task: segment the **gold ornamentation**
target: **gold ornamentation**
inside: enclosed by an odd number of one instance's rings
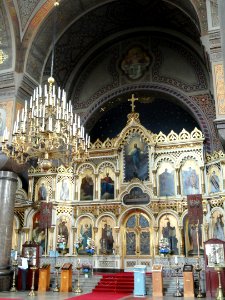
[[[8,57],[8,55],[4,53],[2,49],[0,49],[0,64],[3,64],[4,62]]]
[[[219,114],[221,115],[225,114],[225,86],[224,75],[223,64],[216,64],[214,67],[215,84],[216,96],[217,101],[218,109]]]
[[[15,159],[19,164],[23,164],[31,158],[37,158],[39,167],[45,171],[51,169],[54,160],[58,160],[67,167],[86,160],[88,157],[88,148],[90,144],[90,138],[81,124],[80,117],[75,114],[71,102],[67,103],[65,91],[58,88],[58,93],[54,84],[54,78],[50,77],[48,80],[49,86],[45,85],[43,90],[41,86],[34,90],[34,93],[30,100],[29,104],[25,100],[25,106],[22,111],[18,111],[17,118],[14,125],[11,146],[8,145],[9,137],[9,130],[5,128],[2,141],[2,152],[13,159]]]

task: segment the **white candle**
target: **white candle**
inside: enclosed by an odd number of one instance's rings
[[[14,259],[17,260],[17,251],[15,251],[15,255]]]

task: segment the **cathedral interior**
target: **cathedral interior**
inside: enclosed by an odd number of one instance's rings
[[[50,264],[53,271],[55,262],[76,264],[90,258],[93,270],[110,271],[130,271],[137,265],[146,266],[148,272],[152,272],[154,264],[162,264],[166,273],[170,268],[170,264],[193,265],[200,261],[206,276],[205,282],[207,291],[207,269],[224,262],[225,249],[220,251],[225,239],[224,223],[225,217],[225,92],[224,71],[225,49],[225,4],[223,0],[63,0],[59,1],[51,0],[2,0],[0,4],[0,141],[1,145],[0,162],[0,185],[2,209],[0,213],[0,231],[4,242],[0,244],[0,290],[7,287],[11,258],[29,255],[35,265]],[[30,245],[34,253],[26,252]]]

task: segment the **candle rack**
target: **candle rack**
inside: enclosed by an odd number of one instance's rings
[[[73,289],[75,290],[72,290],[77,294],[79,294],[83,292],[81,288],[80,287],[80,273],[81,267],[79,261],[78,264],[76,268],[78,272],[77,287]]]
[[[53,290],[53,292],[59,292],[59,282],[58,284],[59,272],[60,267],[61,266],[57,265],[55,267],[56,272],[55,287]]]
[[[202,268],[201,268],[199,260],[200,259],[198,256],[197,262],[195,268],[196,273],[197,271],[198,277],[198,294],[195,296],[198,298],[204,298],[204,295],[202,294],[201,283],[201,272]]]
[[[216,298],[214,299],[218,300],[222,300],[224,299],[223,288],[222,290],[221,279],[221,272],[223,269],[224,268],[220,266],[216,266],[216,264],[214,268],[215,270],[216,272],[217,270],[219,284],[218,285],[217,293],[216,294]]]
[[[13,270],[13,279],[12,286],[10,290],[10,292],[17,292],[16,285],[16,270],[18,266],[18,262],[17,260],[13,260],[12,264]]]
[[[176,292],[174,293],[174,297],[182,297],[183,295],[180,290],[179,274],[179,270],[182,268],[179,266],[178,267],[178,262],[175,263],[176,267],[175,265],[176,277]]]
[[[38,266],[31,266],[30,268],[32,271],[32,283],[31,290],[28,295],[29,296],[36,296],[36,293],[34,291],[34,287],[35,273],[38,268],[36,267]]]

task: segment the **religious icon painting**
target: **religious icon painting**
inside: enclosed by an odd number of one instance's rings
[[[129,194],[126,194],[123,198],[123,203],[126,205],[144,205],[149,204],[150,200],[150,198],[148,194],[143,192],[141,188],[139,187],[134,187],[130,190]]]
[[[174,173],[174,169],[170,163],[165,162],[163,163],[162,163],[158,169],[158,190],[159,196],[166,196],[166,197],[175,195],[175,188]]]
[[[179,244],[178,233],[179,233],[177,220],[176,219],[173,215],[167,214],[163,216],[162,216],[160,220],[159,227],[159,238],[160,240],[165,242],[166,240],[166,245],[168,249],[168,253],[177,255],[178,253],[179,255]],[[159,244],[160,246],[160,241]]]
[[[141,180],[148,180],[149,178],[149,151],[147,143],[143,141],[141,135],[137,133],[136,133],[132,135],[131,135],[127,143],[124,148],[124,162],[125,166],[124,170],[125,174],[124,175],[124,179],[125,181],[129,181],[133,179],[133,178],[137,178]]]
[[[60,201],[72,201],[72,184],[70,178],[66,177],[65,177],[59,181],[57,185],[58,189],[57,191],[58,195],[57,199]]]
[[[69,253],[70,239],[70,230],[71,226],[70,217],[65,215],[62,216],[61,215],[57,221],[57,249],[56,249],[59,253],[65,255],[63,254]]]
[[[186,256],[197,256],[204,253],[203,245],[202,232],[202,228],[201,224],[190,224],[189,220],[188,215],[186,215],[183,221],[184,234],[185,242],[185,252]]]
[[[82,219],[79,219],[79,223],[77,233],[77,237],[75,245],[76,250],[77,254],[82,255],[88,255],[87,250],[90,244],[90,240],[92,240],[93,236],[93,224],[91,219],[87,217],[83,217]]]
[[[35,192],[36,198],[35,196],[36,201],[47,201],[49,198],[48,185],[48,181],[47,183],[46,179],[40,178],[42,179],[39,179],[36,185],[36,189]]]
[[[115,235],[114,231],[115,223],[113,219],[109,217],[105,217],[103,218],[102,218],[98,226],[99,230],[98,229],[98,234],[99,246],[98,244],[99,250],[99,254],[103,254],[107,255],[114,254],[115,240]]]
[[[208,177],[208,189],[209,193],[216,193],[220,192],[221,188],[220,177],[220,170],[216,167],[212,167],[209,172]]]
[[[106,200],[110,199],[114,199],[114,174],[112,174],[112,170],[108,168],[105,168],[104,170],[104,174],[101,178],[101,199]]]
[[[93,176],[91,172],[92,171],[86,171],[84,175],[81,177],[80,192],[80,200],[82,201],[89,200],[93,200],[94,194],[94,180],[92,176]]]
[[[187,161],[182,168],[181,172],[182,192],[183,195],[187,195],[200,194],[200,170],[196,162],[192,161]]]
[[[212,227],[211,225],[212,231],[212,238],[218,239],[224,241],[225,241],[224,220],[225,220],[224,215],[222,211],[223,210],[215,210],[212,215]]]

